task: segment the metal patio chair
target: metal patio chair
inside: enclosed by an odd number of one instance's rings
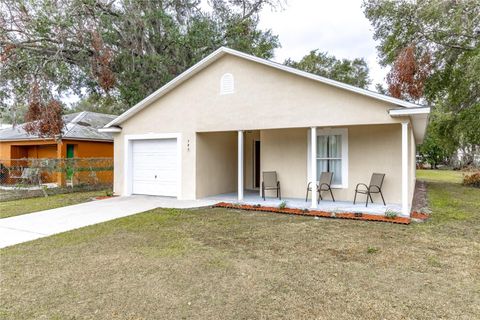
[[[264,201],[266,200],[265,193],[266,190],[276,190],[277,192],[277,196],[281,201],[281,196],[280,181],[278,181],[277,175],[276,171],[265,171],[264,173],[263,171],[262,192],[262,196]]]
[[[368,202],[369,198],[373,204],[373,198],[372,200],[371,194],[379,193],[381,196],[384,205],[386,205],[382,192],[382,187],[385,175],[386,174],[380,173],[373,173],[370,182],[368,186],[366,184],[362,183],[358,183],[355,190],[355,195],[353,203],[354,205],[356,202],[357,193],[364,194],[366,195],[366,207],[368,206]],[[360,190],[359,187],[363,187]]]
[[[331,185],[333,178],[333,172],[322,172],[320,176],[320,181],[317,181],[316,188],[316,192],[318,192],[318,202],[323,199],[321,195],[322,190],[323,191],[329,191],[331,195],[333,201],[335,202],[335,201],[332,190],[331,189]],[[308,201],[308,193],[312,191],[311,182],[309,182],[307,186],[306,196],[306,200],[304,201]]]

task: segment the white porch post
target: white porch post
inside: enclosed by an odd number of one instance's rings
[[[409,184],[408,177],[408,122],[402,122],[402,154],[401,158],[402,164],[402,215],[406,216],[410,215],[409,211],[408,198],[409,190],[408,182]]]
[[[310,156],[311,156],[310,162],[311,168],[311,175],[310,179],[311,185],[310,183],[311,189],[311,207],[316,209],[317,205],[316,181],[317,173],[317,163],[316,159],[317,149],[316,151],[317,143],[317,138],[316,127],[311,127],[311,152]]]
[[[238,134],[238,201],[242,201],[244,197],[244,184],[243,186],[244,181],[243,176],[244,178],[244,167],[243,169],[244,163],[243,158],[244,152],[243,131],[239,129]]]

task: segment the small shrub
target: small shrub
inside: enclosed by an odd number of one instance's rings
[[[109,190],[106,190],[105,193],[107,197],[112,197],[113,195],[113,191]]]
[[[283,201],[279,204],[278,208],[281,209],[285,209],[286,208],[287,202],[285,201]]]
[[[465,174],[463,178],[463,185],[468,186],[480,188],[480,172],[475,172],[471,174]]]
[[[397,212],[393,210],[387,209],[385,213],[385,217],[390,218],[388,219],[393,219],[397,217],[398,216],[398,212]]]
[[[253,206],[253,207],[258,208],[262,207],[261,206],[260,204],[256,204],[254,205]]]
[[[379,249],[375,247],[369,246],[367,249],[367,253],[370,254],[376,253],[380,250]]]

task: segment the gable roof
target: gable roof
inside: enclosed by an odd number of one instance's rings
[[[105,128],[115,126],[120,124],[131,117],[138,112],[185,81],[225,55],[230,55],[268,66],[280,70],[329,85],[376,99],[382,101],[394,104],[402,108],[417,108],[422,106],[410,102],[395,98],[372,91],[347,84],[293,68],[288,66],[258,57],[225,47],[221,47],[169,82],[106,125]]]
[[[86,111],[62,115],[64,126],[62,134],[62,139],[87,140],[100,140],[113,141],[112,133],[99,132],[98,129],[101,128],[116,118],[116,115],[105,114]],[[0,130],[0,141],[32,140],[41,139],[38,135],[31,135],[26,132],[24,128],[25,124],[21,124],[15,127]]]

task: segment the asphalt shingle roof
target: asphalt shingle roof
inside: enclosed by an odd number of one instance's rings
[[[117,117],[116,115],[111,115],[86,111],[69,114],[63,116],[64,126],[62,137],[64,139],[100,140],[114,141],[111,133],[99,132],[98,129],[103,127]],[[24,129],[24,124],[20,124],[13,128],[9,128],[0,130],[0,140],[7,141],[38,139],[38,136],[28,134]]]

